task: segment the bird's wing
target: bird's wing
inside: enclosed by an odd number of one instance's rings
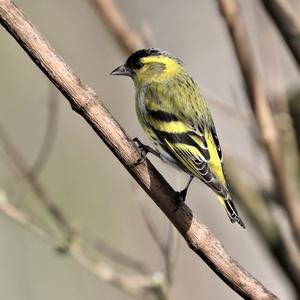
[[[161,146],[178,164],[182,169],[199,178],[211,188],[219,195],[227,199],[228,194],[223,173],[222,156],[220,145],[213,125],[207,129],[196,128],[193,124],[182,120],[173,114],[162,111],[154,111],[148,110],[148,124],[157,137]]]

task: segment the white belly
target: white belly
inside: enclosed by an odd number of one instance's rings
[[[154,145],[156,150],[160,153],[160,157],[163,162],[168,164],[177,169],[183,171],[178,165],[178,162],[167,152],[159,146],[155,145]]]

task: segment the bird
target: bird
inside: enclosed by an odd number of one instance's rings
[[[214,191],[232,223],[236,222],[244,228],[246,228],[236,209],[229,191],[224,172],[224,165],[222,151],[212,116],[199,87],[188,73],[180,59],[166,51],[158,48],[144,48],[136,51],[127,58],[126,62],[112,71],[110,75],[118,75],[129,76],[133,80],[135,87],[135,106],[138,119],[146,134],[155,148],[144,144],[137,138],[133,138],[143,154],[139,162],[143,161],[149,152],[157,156],[163,161],[189,174],[190,178],[185,188],[177,193],[180,200],[185,201],[188,189],[194,177],[199,179]]]

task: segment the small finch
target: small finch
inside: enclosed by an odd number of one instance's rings
[[[212,117],[206,102],[197,85],[184,68],[183,64],[178,58],[163,50],[155,48],[149,48],[136,51],[128,58],[124,64],[112,71],[111,75],[124,75],[132,78],[135,86],[136,92],[135,100],[137,116],[147,136],[154,145],[154,149],[141,143],[138,139],[134,140],[145,153],[151,152],[166,162],[189,174],[190,178],[185,188],[179,194],[180,199],[184,201],[186,196],[187,190],[193,178],[197,177],[214,191],[224,208],[231,222],[236,222],[245,228],[244,224],[238,214],[233,202],[225,179],[222,152]]]

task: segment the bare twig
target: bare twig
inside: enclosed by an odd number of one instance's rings
[[[177,249],[173,248],[175,239],[174,240],[175,230],[171,223],[168,229],[167,239],[165,241],[161,236],[157,227],[154,221],[151,217],[142,203],[140,203],[140,209],[143,217],[145,221],[147,227],[161,254],[164,262],[164,267],[165,271],[164,273],[166,278],[166,282],[168,285],[171,284],[172,278],[172,272],[174,265],[174,259],[175,257],[173,252]]]
[[[289,98],[288,104],[289,108],[289,111],[291,115],[293,126],[295,130],[296,134],[296,138],[298,147],[298,152],[300,157],[300,90],[296,90],[296,91],[291,92],[288,98]]]
[[[10,138],[2,126],[0,124],[0,139],[4,146],[9,157],[16,167],[16,168],[27,180],[30,186],[43,203],[49,201],[49,196],[43,185],[37,180],[35,171],[34,173],[26,171],[26,166],[23,158],[17,148],[15,147]],[[144,264],[118,251],[101,240],[97,239],[97,242],[93,241],[89,238],[80,234],[80,238],[100,253],[105,255],[115,262],[120,264],[125,267],[128,267],[140,273],[149,275],[151,273]],[[3,202],[1,208],[7,215],[19,221],[19,217],[22,218],[22,212],[8,203]],[[39,226],[36,221],[24,219],[21,222],[25,222],[34,232],[39,230],[41,234],[46,231],[46,225]],[[57,221],[56,218],[56,214],[51,214],[52,218]],[[56,205],[56,210],[61,214],[60,210]],[[47,228],[48,235],[50,235],[50,230]],[[70,245],[62,245],[62,247],[67,247]],[[23,216],[27,215],[24,212]],[[24,174],[28,174],[25,177]],[[66,238],[70,238],[67,235]],[[43,191],[42,193],[38,191]]]
[[[56,244],[59,251],[63,253],[69,253],[74,238],[79,239],[89,248],[110,258],[112,261],[130,269],[142,275],[133,276],[117,275],[118,273],[110,268],[109,266],[93,262],[87,253],[81,248],[76,247],[75,257],[78,261],[103,280],[136,297],[147,296],[145,295],[152,291],[156,299],[165,299],[160,296],[165,295],[164,281],[162,287],[159,282],[150,276],[151,273],[145,265],[137,260],[126,255],[112,247],[102,240],[97,239],[97,242],[93,241],[85,235],[77,233],[71,234],[61,243],[43,222],[37,222],[36,218],[31,217],[23,211],[1,198],[2,193],[0,189],[0,209],[4,214],[18,223],[27,227],[39,236],[46,240],[52,239]],[[58,104],[52,94],[50,101],[49,113],[45,138],[48,137],[50,141],[44,141],[35,164],[30,170],[25,172],[27,167],[23,157],[4,129],[0,124],[0,139],[3,144],[7,154],[19,173],[28,181],[29,185],[43,203],[44,204],[50,201],[48,194],[43,186],[37,179],[37,174],[44,164],[49,154],[48,150],[45,149],[46,145],[51,146],[56,131],[52,122],[57,122],[56,115]],[[50,213],[52,217],[56,221],[57,214]],[[62,213],[57,205],[55,211]]]
[[[44,240],[49,240],[54,241],[55,239],[55,235],[48,229],[46,225],[42,224],[39,222],[37,223],[34,219],[34,218],[26,214],[26,213],[19,209],[8,201],[7,197],[4,191],[0,190],[0,211],[5,215],[17,223],[23,226],[27,227],[34,233]]]
[[[256,228],[261,240],[269,250],[287,277],[291,282],[297,295],[300,295],[300,256],[292,254],[290,243],[287,243],[279,228],[278,223],[272,213],[272,208],[262,197],[261,193],[247,183],[241,178],[240,174],[236,173],[233,162],[227,159],[230,163],[228,164],[226,169],[230,186],[234,196],[241,205]]]
[[[300,23],[299,18],[292,7],[290,1],[284,0],[261,0],[262,3],[281,33],[295,60],[300,68]]]
[[[273,27],[273,24],[271,24],[266,20],[265,15],[261,6],[256,0],[253,3],[255,10],[255,17],[257,25],[257,35],[262,58],[262,66],[261,70],[264,72],[266,80],[265,89],[270,96],[271,102],[273,105],[273,111],[278,129],[278,140],[281,146],[282,154],[283,155],[282,160],[285,167],[287,177],[289,182],[289,186],[293,194],[297,196],[297,187],[299,183],[300,166],[299,162],[300,156],[298,156],[297,148],[296,133],[292,123],[292,121],[288,106],[288,95],[284,78],[283,70],[280,59],[281,57],[278,45],[278,41],[275,38],[275,32],[271,30],[270,25]]]
[[[132,270],[145,275],[149,275],[151,273],[147,266],[143,264],[143,263],[134,258],[130,257],[127,255],[121,252],[117,249],[107,244],[106,241],[102,240],[98,238],[97,240],[93,241],[84,237],[83,239],[87,241],[87,243],[92,245],[98,251],[110,259],[114,262],[119,264]]]
[[[41,147],[35,160],[32,166],[29,171],[31,173],[38,174],[44,167],[47,162],[52,151],[58,127],[58,99],[56,99],[56,92],[52,85],[49,93],[48,106],[48,113],[47,118],[46,129]]]
[[[165,272],[166,282],[170,285],[171,285],[173,281],[174,269],[177,256],[178,247],[179,247],[178,241],[178,237],[177,233],[171,223],[168,232],[167,238],[164,249]]]
[[[121,14],[114,4],[112,0],[90,0],[91,2],[103,17],[108,26],[116,37],[116,39],[119,43],[126,51],[131,53],[139,49],[144,47],[146,45],[146,41],[138,34],[132,30],[131,30]]]
[[[80,80],[56,53],[23,14],[10,0],[0,0],[0,22],[24,49],[37,65],[59,89],[66,97],[74,110],[85,119],[140,185],[156,203],[175,226],[185,239],[192,250],[204,260],[217,275],[235,291],[243,297],[249,299],[279,299],[244,269],[226,253],[220,242],[216,239],[206,226],[198,222],[189,208],[184,204],[177,209],[175,192],[148,160],[139,165],[134,164],[140,157],[137,148],[131,140],[112,117],[96,95],[94,91],[84,84]]]
[[[28,172],[29,168],[21,154],[2,126],[0,124],[0,139],[8,156],[10,157],[16,168],[31,187],[33,191],[52,217],[58,227],[62,232],[65,236],[63,237],[67,238],[74,232],[71,225],[64,214],[51,198],[50,198],[34,173]]]
[[[139,299],[144,299],[151,294],[155,296],[155,299],[161,300],[166,299],[164,289],[164,283],[156,273],[152,276],[130,275],[122,275],[117,271],[106,265],[102,263],[96,262],[87,255],[79,243],[77,243],[71,247],[70,252],[73,257],[83,266],[93,273],[99,278],[104,281],[133,296]]]
[[[156,295],[156,299],[166,299],[161,296],[164,295],[164,284],[157,275],[147,276],[122,274],[106,264],[102,263],[89,254],[84,248],[80,240],[75,240],[68,249],[68,253],[82,266],[92,273],[98,278],[103,281],[114,286],[130,295],[140,299],[145,299],[145,297],[151,294]],[[30,216],[7,201],[0,199],[0,211],[7,217],[23,227],[28,228],[39,237],[46,241],[57,245],[60,241],[42,226],[36,224]]]
[[[137,33],[132,30],[120,11],[116,5],[115,5],[113,0],[88,0],[92,3],[99,13],[100,16],[104,18],[108,27],[114,35],[117,41],[122,47],[127,56],[133,52],[141,48],[152,46],[150,42],[140,34]],[[217,97],[212,93],[206,89],[202,89],[209,103],[220,111],[249,125],[252,120],[250,114],[247,112],[243,112],[237,113],[237,110],[233,107]]]
[[[300,226],[299,209],[289,186],[282,158],[282,153],[279,142],[277,130],[273,116],[262,83],[259,79],[255,65],[255,61],[252,55],[250,45],[246,35],[244,23],[240,16],[235,0],[217,0],[221,12],[228,27],[244,80],[245,86],[249,101],[261,132],[261,136],[267,151],[269,161],[274,177],[276,189],[280,199],[287,213],[295,239],[300,248]]]
[[[204,88],[202,88],[202,90],[206,99],[209,104],[216,108],[221,112],[242,122],[247,126],[249,126],[254,123],[253,122],[253,118],[251,114],[251,111],[245,111],[238,108],[238,106],[234,106],[227,104],[224,100],[219,98],[210,91]]]
[[[165,244],[162,237],[159,232],[159,230],[151,217],[142,203],[140,203],[140,210],[145,221],[147,228],[149,231],[153,239],[158,247],[159,251],[160,251],[162,256],[164,256],[165,248]]]
[[[78,233],[74,235],[74,231],[68,235],[62,244],[43,222],[37,222],[36,218],[31,217],[23,211],[8,202],[0,189],[0,209],[4,214],[20,224],[27,227],[40,237],[46,240],[50,240],[56,244],[56,249],[63,253],[69,253],[85,267],[90,271],[95,274],[101,279],[130,294],[138,298],[143,297],[152,292],[156,299],[165,299],[166,293],[165,282],[157,281],[154,277],[149,275],[150,272],[145,265],[109,246],[103,241],[92,242],[89,238]],[[120,264],[124,267],[127,267],[141,275],[132,276],[120,275],[110,267],[95,261],[83,248],[83,244],[87,247],[107,256],[115,262]],[[19,172],[24,175],[26,166],[22,157],[3,128],[0,125],[0,137],[9,156]],[[43,194],[35,193],[40,197],[42,202],[48,201],[48,194],[44,188],[34,175],[37,173],[29,173],[28,170],[26,178],[33,191],[43,191]],[[80,246],[73,247],[76,243],[80,241]],[[55,221],[56,215],[51,213],[51,216]],[[58,206],[56,210],[60,212]],[[19,161],[23,161],[22,165]],[[58,227],[63,230],[64,228]]]

